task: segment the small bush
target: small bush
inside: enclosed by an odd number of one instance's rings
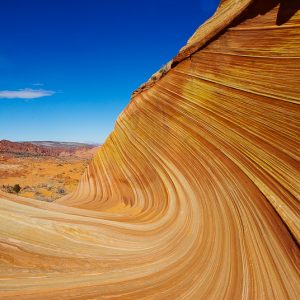
[[[20,192],[21,188],[19,184],[15,184],[13,188],[13,191],[18,194]]]
[[[57,191],[57,193],[62,195],[66,194],[66,192],[64,188],[58,188]]]

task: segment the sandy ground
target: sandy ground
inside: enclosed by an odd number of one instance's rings
[[[0,157],[0,189],[7,192],[7,185],[13,186],[18,183],[21,187],[20,196],[46,201],[52,201],[74,190],[85,167],[88,162],[88,159],[84,158],[62,157],[64,158],[48,157]]]

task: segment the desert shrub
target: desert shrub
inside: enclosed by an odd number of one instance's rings
[[[13,187],[13,191],[18,194],[20,192],[21,188],[19,184],[15,184]]]
[[[26,186],[22,188],[22,192],[32,192],[32,188],[31,187],[27,185],[28,186]]]
[[[62,195],[66,194],[66,192],[64,188],[58,188],[57,191],[57,193]]]

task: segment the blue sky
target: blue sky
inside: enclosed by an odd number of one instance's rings
[[[7,139],[15,141],[44,140],[91,142],[102,143],[112,130],[117,117],[129,102],[131,93],[135,89],[175,55],[197,28],[201,24],[214,13],[219,1],[215,0],[154,0],[148,1],[130,0],[0,0],[0,139]]]

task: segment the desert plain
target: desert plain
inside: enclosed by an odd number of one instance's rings
[[[78,145],[65,145],[58,147],[59,143],[52,143],[51,146],[39,146],[29,148],[27,144],[21,143],[11,143],[7,141],[0,141],[0,189],[5,192],[12,193],[16,193],[13,189],[14,185],[19,185],[21,189],[18,193],[19,196],[30,198],[43,201],[51,202],[73,191],[76,187],[82,174],[88,163],[98,148],[96,145],[90,145],[86,144]]]

